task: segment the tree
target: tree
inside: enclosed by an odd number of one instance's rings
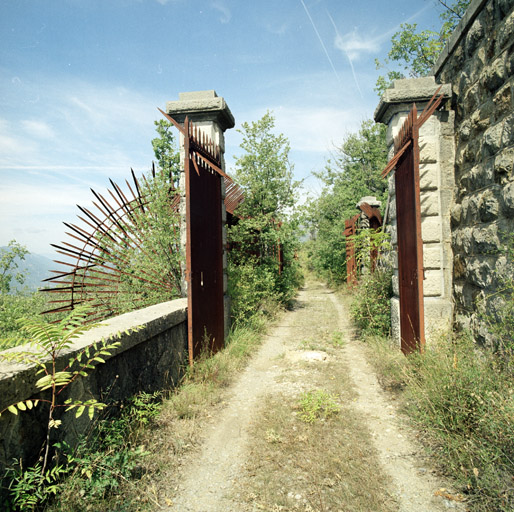
[[[341,282],[346,278],[345,254],[344,221],[357,213],[356,204],[363,196],[373,195],[384,204],[387,197],[387,184],[380,175],[387,162],[386,127],[369,120],[362,123],[358,133],[350,134],[336,150],[323,171],[316,173],[323,187],[319,197],[310,201],[305,208],[305,223],[315,240],[309,246],[310,263],[316,272],[330,281]]]
[[[391,40],[392,46],[384,63],[374,60],[378,69],[387,66],[391,63],[395,63],[399,69],[389,70],[386,75],[379,76],[375,89],[380,95],[391,85],[392,81],[408,76],[413,77],[419,77],[428,75],[444,47],[448,38],[464,14],[471,0],[456,0],[450,4],[442,0],[438,0],[445,10],[440,14],[440,18],[443,22],[439,31],[426,30],[418,31],[418,24],[405,23],[400,25],[400,30],[393,35]]]
[[[244,136],[240,147],[247,152],[236,160],[236,180],[245,192],[245,200],[237,211],[241,215],[261,216],[266,215],[283,216],[288,209],[293,207],[297,199],[297,194],[300,183],[293,180],[293,170],[289,161],[290,143],[283,134],[276,135],[272,133],[275,123],[273,115],[268,111],[259,121],[251,123],[243,123],[240,132]]]
[[[26,248],[14,240],[9,241],[8,248],[0,248],[0,294],[8,294],[11,290],[11,282],[14,278],[18,283],[23,284],[26,276],[21,272],[16,272],[19,266],[19,262],[23,261],[29,252]]]
[[[260,309],[269,301],[285,302],[291,298],[300,281],[299,267],[295,259],[297,220],[293,219],[294,208],[300,183],[293,179],[292,166],[289,161],[290,143],[283,134],[273,134],[275,123],[273,115],[268,111],[260,120],[252,123],[243,123],[241,131],[243,138],[241,148],[246,152],[236,160],[236,181],[244,190],[245,198],[236,211],[239,221],[228,229],[229,253],[229,292],[231,296],[233,317],[236,321],[243,320]]]
[[[179,168],[180,156],[176,147],[175,140],[172,130],[173,126],[171,122],[161,119],[154,122],[158,136],[152,140],[152,145],[159,167],[175,186],[177,189],[180,173],[180,166]]]

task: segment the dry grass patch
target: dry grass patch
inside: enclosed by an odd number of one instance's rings
[[[369,442],[369,435],[356,418],[354,412],[340,401],[335,402],[336,395],[323,392],[330,397],[330,414],[308,414],[309,421],[302,421],[302,414],[306,411],[301,399],[282,395],[267,398],[258,423],[254,425],[252,436],[253,440],[244,476],[239,485],[239,497],[259,510],[274,511],[375,511],[385,512],[397,510],[394,500],[387,492],[387,480],[378,470],[378,462]]]

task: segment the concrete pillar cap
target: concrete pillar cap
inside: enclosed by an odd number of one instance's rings
[[[166,112],[178,122],[183,123],[187,115],[192,122],[209,121],[217,123],[220,128],[223,132],[235,126],[235,120],[223,97],[219,97],[214,89],[205,91],[196,91],[179,93],[179,101],[168,101],[166,104]]]
[[[451,84],[442,84],[437,84],[433,75],[428,77],[394,80],[392,88],[386,90],[382,96],[374,114],[374,121],[381,123],[388,124],[393,115],[402,110],[409,111],[412,103],[420,103],[427,102],[434,94],[441,85],[442,85],[441,92],[445,98],[450,98],[452,94]]]

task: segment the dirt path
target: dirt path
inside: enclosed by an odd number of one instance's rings
[[[225,406],[213,414],[201,448],[183,467],[181,480],[168,510],[175,512],[225,512],[306,510],[431,512],[453,509],[458,505],[433,494],[442,486],[431,473],[413,440],[414,436],[400,422],[394,406],[381,390],[371,369],[365,360],[363,348],[353,335],[344,304],[337,296],[318,283],[309,283],[299,294],[296,309],[284,314],[278,326],[274,327],[247,368],[227,393]],[[329,421],[321,420],[310,426],[298,420],[298,398],[309,389],[324,389],[339,400],[341,413]]]

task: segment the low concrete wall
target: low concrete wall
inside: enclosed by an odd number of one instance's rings
[[[69,398],[86,400],[94,398],[107,403],[120,402],[141,391],[150,392],[175,386],[180,378],[187,360],[187,299],[178,299],[119,316],[108,320],[77,338],[72,348],[59,358],[58,364],[62,368],[68,364],[70,358],[95,341],[115,339],[119,335],[120,346],[86,378],[79,378],[59,396],[59,404]],[[20,458],[30,463],[37,459],[46,435],[48,408],[47,404],[41,403],[30,411],[20,411],[17,416],[7,412],[0,417],[0,475],[5,466],[12,463],[13,458]],[[30,398],[45,398],[45,393],[37,393],[35,368],[22,365],[0,362],[0,411],[9,405]],[[62,416],[63,425],[51,431],[55,437],[52,442],[60,440],[73,444],[80,434],[86,433],[91,423],[86,412],[77,420],[73,411]],[[132,328],[138,331],[126,334]]]

